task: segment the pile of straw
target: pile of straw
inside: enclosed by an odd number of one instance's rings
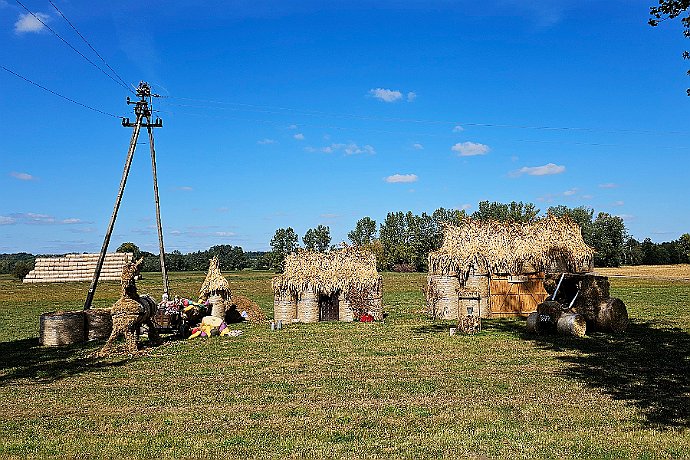
[[[199,302],[202,303],[208,300],[211,296],[218,295],[224,299],[229,299],[231,296],[231,292],[228,281],[221,273],[218,260],[215,255],[210,261],[210,263],[207,275],[200,289],[199,298]]]
[[[571,273],[591,270],[594,250],[584,243],[579,226],[567,216],[561,218],[550,215],[534,222],[525,224],[512,222],[482,221],[467,217],[459,226],[444,225],[444,239],[442,247],[438,250],[429,254],[429,273],[441,274],[461,277],[462,281],[466,280],[471,268],[486,274],[506,273],[551,272],[550,267],[565,265]]]
[[[272,286],[276,294],[288,292],[297,294],[308,291],[330,294],[340,291],[347,296],[351,290],[374,292],[380,292],[381,286],[381,278],[376,269],[376,258],[373,253],[362,248],[345,246],[341,249],[323,253],[306,250],[302,250],[286,256],[284,272],[273,279]]]

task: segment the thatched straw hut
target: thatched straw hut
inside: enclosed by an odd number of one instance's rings
[[[547,217],[528,224],[509,222],[483,221],[467,218],[459,226],[445,225],[443,247],[429,255],[429,272],[426,293],[428,314],[435,318],[454,319],[469,314],[491,317],[526,315],[536,310],[537,305],[546,299],[547,294],[544,288],[544,278],[546,273],[579,273],[591,271],[594,251],[584,243],[579,226],[569,218]]]
[[[274,301],[274,320],[309,322],[328,321],[352,321],[367,313],[377,320],[382,319],[382,279],[376,269],[376,259],[374,254],[361,248],[347,246],[342,249],[321,253],[304,250],[289,255],[286,259],[284,272],[273,279]]]
[[[228,281],[221,273],[219,266],[219,261],[215,255],[210,261],[209,268],[205,279],[200,289],[199,302],[202,303],[209,301],[212,305],[212,315],[224,319],[226,307],[230,306],[232,297]]]

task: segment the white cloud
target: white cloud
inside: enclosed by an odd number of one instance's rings
[[[402,99],[403,96],[401,92],[396,90],[392,90],[379,88],[369,90],[369,94],[375,98],[385,102],[391,103]]]
[[[462,126],[458,125],[457,125],[453,128],[452,132],[460,132],[464,131],[464,128]]]
[[[418,176],[414,174],[395,174],[385,178],[386,183],[410,183],[418,181]]]
[[[614,206],[624,206],[624,201],[620,200],[619,200],[611,204]]]
[[[18,19],[14,25],[14,30],[16,34],[27,33],[37,33],[42,31],[45,27],[44,23],[48,22],[50,20],[50,16],[43,13],[37,12],[33,15],[28,13],[20,13]]]
[[[323,219],[335,219],[340,217],[340,215],[339,214],[331,213],[323,213],[325,214],[320,214],[319,217]]]
[[[266,138],[258,141],[257,140],[257,144],[262,145],[276,144],[278,142],[275,140]]]
[[[617,188],[618,186],[618,184],[612,183],[605,183],[599,185],[599,188],[606,189],[610,189]]]
[[[587,200],[591,200],[593,197],[593,195],[586,194],[588,195],[582,195],[582,197],[580,198]]]
[[[511,176],[515,177],[520,176],[525,174],[535,176],[540,176],[560,174],[566,171],[565,166],[559,165],[553,163],[549,163],[541,166],[529,167],[523,167],[511,173]]]
[[[295,124],[292,124],[288,126],[288,129],[293,130],[297,129],[299,127]]]
[[[567,190],[563,192],[563,195],[566,196],[572,196],[576,194],[578,190],[577,188],[573,188],[568,190]]]
[[[370,145],[365,145],[360,148],[357,144],[351,143],[346,146],[344,150],[347,155],[362,154],[376,154],[375,149]]]
[[[417,96],[415,92],[408,92],[407,95],[407,101],[409,102],[413,102],[416,98]]]
[[[53,216],[37,213],[27,212],[29,213],[17,213],[6,216],[0,216],[0,225],[20,224],[39,225],[64,225],[83,224],[87,223],[80,219],[76,218],[72,218],[58,219]]]
[[[462,210],[466,211],[472,208],[472,205],[470,204],[463,204],[460,208],[460,210]]]
[[[183,191],[187,192],[189,191],[193,191],[193,187],[189,186],[181,186],[177,187],[178,192],[179,191]]]
[[[457,143],[451,147],[451,150],[459,153],[459,156],[472,156],[483,155],[489,152],[490,150],[489,146],[480,143],[468,142],[464,142],[462,143]]]
[[[223,231],[213,232],[213,236],[220,237],[232,237],[236,236],[236,233],[232,232]]]
[[[68,219],[64,219],[60,222],[63,224],[75,224],[82,223],[82,220],[77,218],[66,218]]]
[[[423,150],[424,148],[424,146],[420,143],[414,143],[413,146],[414,149],[419,150]]]
[[[15,178],[19,180],[26,181],[31,181],[36,179],[36,177],[31,175],[31,174],[20,172],[14,172],[10,173],[10,175]]]
[[[8,225],[15,224],[17,220],[15,218],[6,216],[0,216],[0,225]]]
[[[305,138],[304,134],[300,133],[298,133],[294,135],[293,138],[297,140],[304,140]]]

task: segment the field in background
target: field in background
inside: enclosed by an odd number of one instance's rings
[[[686,280],[690,281],[690,264],[678,264],[676,265],[653,265],[629,266],[606,268],[596,268],[595,272],[611,277],[629,277],[655,279],[678,280]]]
[[[0,457],[183,457],[200,456],[282,458],[293,456],[398,458],[477,457],[506,458],[688,458],[690,441],[690,282],[612,277],[612,294],[624,300],[634,321],[626,334],[616,337],[597,333],[584,339],[526,336],[523,319],[485,320],[483,333],[470,337],[448,336],[449,322],[434,322],[422,316],[424,274],[384,274],[384,302],[388,316],[384,323],[331,323],[291,325],[273,334],[266,325],[241,324],[242,337],[169,342],[134,360],[123,356],[99,361],[87,357],[101,345],[93,343],[64,348],[38,347],[38,316],[45,311],[79,309],[89,283],[25,285],[0,275],[0,436]],[[271,274],[254,272],[226,273],[234,292],[252,298],[272,317]],[[195,298],[205,273],[172,273],[172,292]],[[99,284],[94,306],[109,306],[120,296],[118,283]],[[139,291],[160,295],[158,275],[146,273]]]

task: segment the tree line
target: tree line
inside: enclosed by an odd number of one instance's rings
[[[383,222],[379,224],[369,217],[364,217],[357,222],[354,229],[348,233],[349,242],[353,245],[367,247],[376,254],[379,271],[427,271],[427,255],[440,247],[443,239],[442,226],[444,222],[457,225],[467,216],[476,219],[530,223],[541,216],[541,210],[531,203],[516,202],[506,203],[481,201],[476,212],[469,215],[463,210],[439,208],[431,213],[414,214],[410,211],[389,212]],[[547,208],[546,214],[570,217],[580,226],[584,242],[595,249],[595,266],[608,267],[623,265],[690,263],[690,234],[685,234],[676,241],[655,244],[648,238],[641,243],[630,236],[622,218],[603,212],[595,214],[594,210],[583,206],[572,208],[561,205]],[[270,243],[272,251],[264,256],[264,265],[278,271],[282,270],[285,257],[300,247],[298,236],[292,227],[277,229]],[[331,247],[330,228],[320,225],[315,229],[309,229],[302,239],[305,248],[324,251]],[[317,235],[318,244],[313,244],[312,235]]]
[[[431,213],[414,214],[410,211],[389,212],[380,224],[368,216],[361,218],[347,235],[350,244],[368,248],[377,256],[377,268],[382,271],[427,271],[427,255],[442,245],[442,224],[446,222],[457,225],[468,216],[476,219],[521,222],[531,222],[540,217],[542,211],[531,203],[516,202],[506,203],[481,201],[476,212],[469,215],[463,210],[439,208]],[[546,213],[558,216],[569,216],[580,226],[584,242],[595,249],[595,266],[601,267],[627,265],[658,265],[690,263],[690,233],[685,233],[678,239],[670,242],[654,243],[648,237],[641,242],[630,236],[622,219],[603,212],[595,213],[593,209],[582,206],[573,208],[561,205],[547,208]],[[222,270],[252,269],[282,271],[286,255],[300,248],[323,252],[334,249],[329,226],[320,225],[306,231],[302,238],[290,227],[277,229],[270,243],[271,251],[245,252],[240,246],[216,245],[206,250],[183,254],[179,251],[166,252],[166,268],[170,271],[206,271],[210,257],[217,256]],[[36,255],[25,253],[0,254],[0,273],[22,278],[34,267]],[[117,252],[133,252],[135,258],[144,257],[142,271],[160,271],[159,255],[140,250],[133,242],[126,242],[117,247]]]

